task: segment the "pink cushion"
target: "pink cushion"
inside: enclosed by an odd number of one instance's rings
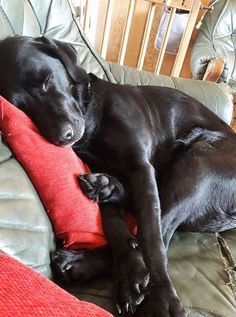
[[[29,317],[40,317],[44,316],[51,317],[112,317],[111,314],[93,304],[78,300],[78,299],[71,295],[49,280],[16,260],[0,252],[0,279],[1,283],[0,288],[0,315],[6,317],[20,316]]]
[[[78,181],[78,175],[89,172],[88,168],[76,155],[71,148],[60,148],[50,143],[43,137],[39,133],[37,129],[30,119],[21,111],[0,96],[0,126],[4,139],[10,146],[17,160],[21,163],[36,189],[42,201],[50,219],[57,237],[63,240],[66,248],[92,248],[101,247],[107,244],[103,231],[101,217],[99,208],[97,204],[87,199],[83,194],[80,189]],[[130,227],[134,228],[134,222],[130,216]]]

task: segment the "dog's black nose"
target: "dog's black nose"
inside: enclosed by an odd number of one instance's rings
[[[62,130],[61,133],[61,140],[64,141],[69,141],[73,138],[74,134],[74,132],[71,126],[72,125],[65,125]]]

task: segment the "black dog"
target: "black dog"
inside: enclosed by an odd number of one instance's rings
[[[100,203],[105,231],[113,253],[115,288],[115,298],[119,312],[124,315],[136,312],[137,316],[169,317],[183,317],[185,313],[167,273],[166,249],[171,238],[176,229],[213,232],[226,230],[236,226],[236,136],[229,126],[196,100],[176,90],[162,87],[118,85],[104,81],[86,72],[80,67],[75,50],[68,44],[45,38],[16,37],[0,41],[0,93],[30,116],[44,136],[58,146],[73,146],[77,154],[88,163],[94,173],[82,176],[80,180],[81,186],[87,195]],[[86,279],[107,268],[107,251],[57,251],[53,257],[53,266],[58,274],[69,280],[78,278]],[[128,230],[123,220],[123,208],[128,208],[136,215],[138,226],[138,233],[136,238]]]

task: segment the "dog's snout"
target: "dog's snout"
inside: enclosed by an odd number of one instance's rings
[[[67,122],[67,123],[62,124],[53,131],[55,133],[49,138],[47,137],[52,143],[58,146],[66,147],[72,145],[79,140],[80,140],[84,132],[84,123],[82,119],[79,123],[79,125],[76,121],[77,124],[73,125],[72,124]]]
[[[62,128],[61,126],[60,132],[58,136],[56,141],[52,142],[55,143],[57,145],[61,146],[65,146],[74,143],[73,140],[74,142],[75,133],[72,126],[69,124],[65,124]]]
[[[61,141],[68,141],[72,140],[74,136],[74,132],[71,125],[65,125],[62,130],[61,137]]]

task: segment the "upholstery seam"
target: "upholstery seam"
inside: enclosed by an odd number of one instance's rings
[[[46,33],[48,25],[49,15],[51,10],[52,2],[54,0],[51,0],[49,5],[48,10],[46,17],[45,25],[43,30],[41,31],[41,35],[44,35]]]
[[[233,78],[236,66],[236,57],[234,60],[233,68],[232,66],[231,78]],[[232,7],[231,10],[231,28],[233,31],[233,22]],[[234,45],[234,50],[236,54],[235,40],[234,42],[233,40],[233,38],[232,41]],[[235,31],[231,34],[231,38],[233,33],[234,34],[235,34],[236,37],[236,31],[234,30]]]
[[[104,72],[107,80],[110,81],[108,74],[107,76],[107,71],[99,60],[95,53],[92,50],[90,46],[91,45],[86,45],[88,49],[95,59],[99,64]],[[72,18],[75,24],[82,39],[87,43],[87,41],[85,41],[84,36],[83,36],[81,31],[76,20],[75,21],[74,15],[71,9],[69,1],[67,0],[68,5],[72,16]],[[114,79],[115,79],[113,75],[112,74],[113,78]]]
[[[13,35],[16,36],[16,34],[12,25],[6,13],[2,7],[2,5],[0,8],[7,21],[9,25],[11,30],[12,30]]]
[[[40,35],[42,32],[42,27],[38,18],[38,16],[37,16],[33,6],[30,0],[28,0],[28,2],[34,14],[39,26],[40,30]]]
[[[220,22],[220,21],[222,18],[222,17],[226,10],[227,5],[228,7],[229,1],[230,0],[227,0],[225,5],[224,6],[222,11],[217,21],[217,22],[214,27],[211,35],[212,37],[212,42],[213,40],[213,35],[215,32],[216,27],[217,27]]]
[[[45,226],[29,227],[28,225],[22,225],[12,224],[0,223],[0,228],[3,229],[17,230],[26,231],[34,232],[39,233],[45,233],[50,231],[49,228],[48,228]]]

